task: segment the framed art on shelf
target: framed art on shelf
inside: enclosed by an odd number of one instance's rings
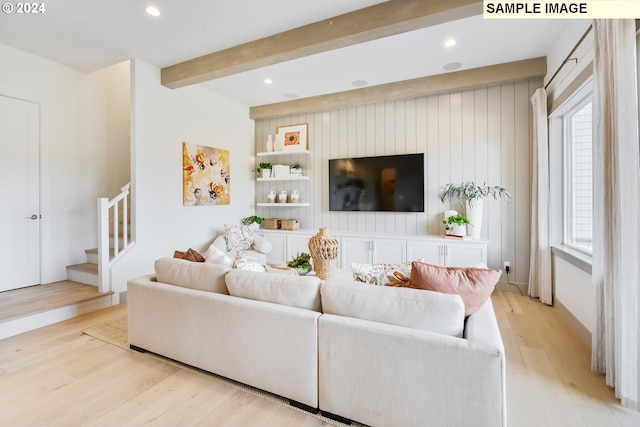
[[[307,150],[308,140],[307,134],[308,128],[308,123],[293,125],[283,126],[277,127],[278,134],[284,135],[284,142],[283,151],[303,151]]]

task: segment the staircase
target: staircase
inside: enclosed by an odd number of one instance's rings
[[[111,266],[133,246],[130,230],[128,202],[130,185],[128,184],[121,188],[121,193],[113,199],[98,199],[98,248],[86,249],[86,262],[67,266],[68,280],[4,292],[0,293],[0,340],[15,335],[111,306],[119,301],[113,291],[111,281]]]

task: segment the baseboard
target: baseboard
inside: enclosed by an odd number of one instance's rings
[[[528,295],[528,283],[514,282],[509,282],[500,280],[496,285],[495,289],[498,290],[503,291],[518,292],[522,295]]]
[[[330,419],[344,424],[351,425],[353,421],[347,418],[327,412],[321,410],[321,414],[325,417]]]
[[[590,349],[592,346],[592,335],[590,331],[556,298],[554,301],[554,306],[558,311],[558,312],[569,324],[572,328],[578,335],[587,345]]]

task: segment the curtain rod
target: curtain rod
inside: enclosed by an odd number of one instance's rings
[[[558,74],[564,66],[568,62],[572,60],[577,60],[576,58],[572,58],[572,56],[583,41],[592,29],[594,25],[590,25],[583,35],[570,52],[565,59],[560,65],[551,78],[547,83],[544,88],[547,89],[547,88]]]

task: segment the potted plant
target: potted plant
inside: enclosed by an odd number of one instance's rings
[[[294,163],[290,165],[290,174],[295,175],[302,175],[302,168],[299,162],[294,162]]]
[[[505,188],[498,186],[487,186],[485,182],[481,187],[474,182],[464,182],[458,185],[451,183],[443,185],[440,189],[440,198],[443,203],[448,200],[450,202],[458,201],[465,206],[466,216],[471,220],[472,233],[472,237],[476,239],[480,239],[480,235],[482,220],[482,214],[483,200],[490,196],[496,199],[503,199],[508,203],[512,200],[512,196]]]
[[[268,162],[261,162],[257,168],[255,170],[257,176],[264,178],[269,178],[271,175],[272,164]]]
[[[263,218],[258,216],[252,215],[253,216],[249,216],[242,219],[241,222],[244,225],[251,225],[255,228],[253,229],[258,229],[263,221],[265,219]]]
[[[311,255],[305,252],[297,254],[292,260],[287,262],[287,266],[291,268],[295,268],[300,275],[304,275],[308,273],[311,269]]]
[[[466,236],[467,232],[467,225],[471,224],[468,218],[458,214],[452,215],[446,218],[442,223],[445,224],[446,234],[448,236],[462,237]]]

